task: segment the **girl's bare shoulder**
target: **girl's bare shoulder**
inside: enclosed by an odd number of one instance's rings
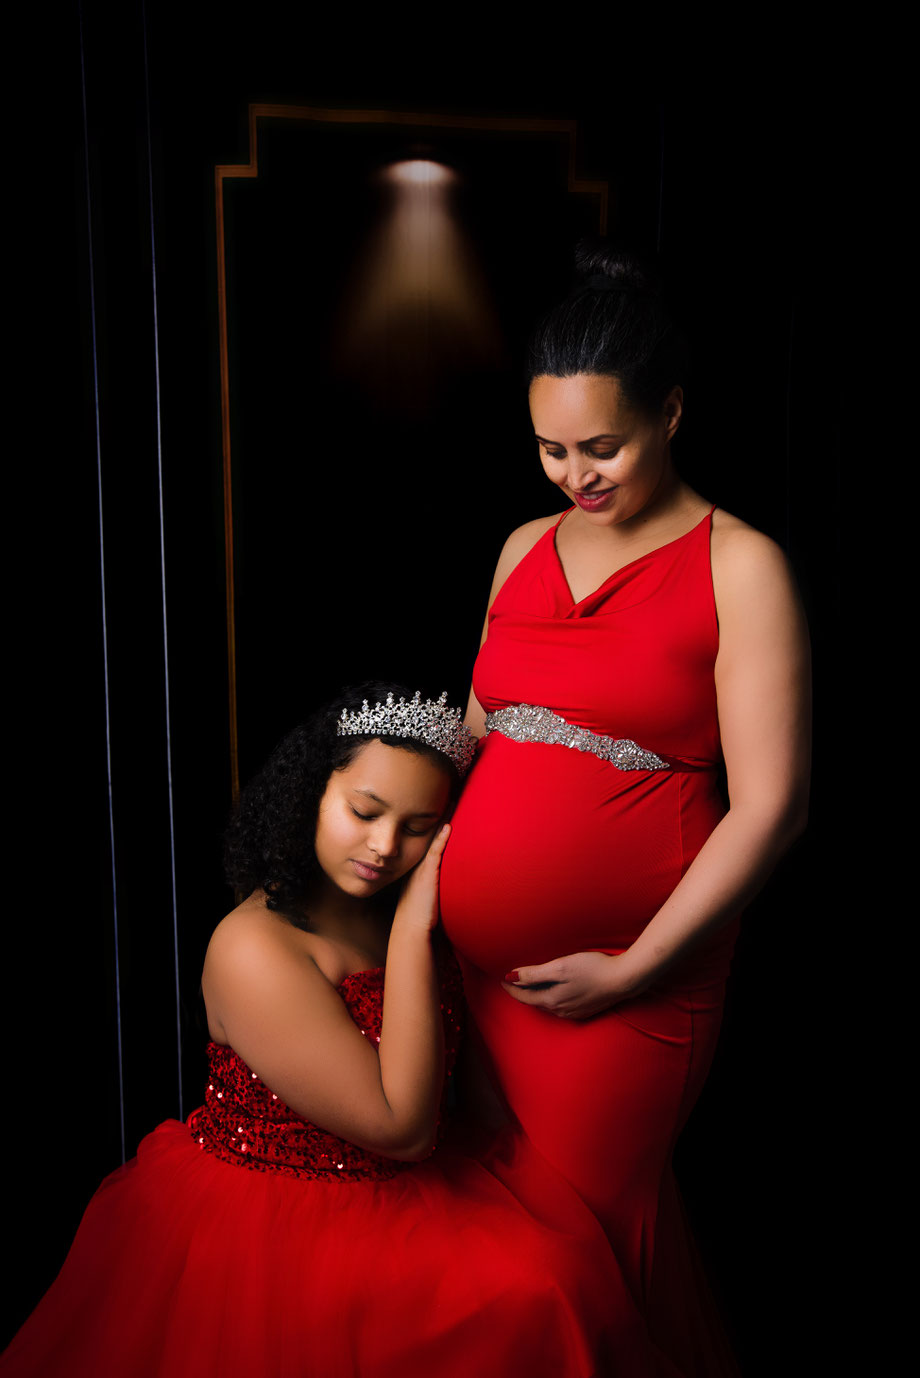
[[[244,973],[255,965],[262,966],[294,960],[305,965],[315,964],[312,935],[297,928],[283,916],[269,909],[262,891],[256,891],[221,920],[213,932],[205,958],[204,979]]]

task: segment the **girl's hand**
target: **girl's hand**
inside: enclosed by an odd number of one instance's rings
[[[451,831],[449,824],[443,824],[435,836],[425,856],[407,878],[396,912],[394,923],[431,932],[435,929],[439,920],[438,883],[440,862]]]
[[[539,965],[519,968],[509,973],[502,983],[504,989],[514,998],[523,1003],[533,1005],[561,1018],[586,1019],[610,1009],[621,1001],[639,993],[644,985],[630,970],[630,962],[623,956],[612,956],[598,951],[588,951],[567,956]]]

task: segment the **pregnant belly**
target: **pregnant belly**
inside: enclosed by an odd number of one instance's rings
[[[441,912],[446,933],[461,955],[484,971],[500,977],[513,966],[538,963],[588,947],[619,951],[626,949],[665,900],[721,814],[709,776],[657,772],[622,772],[588,754],[556,746],[514,743],[490,733],[459,803],[441,869]]]

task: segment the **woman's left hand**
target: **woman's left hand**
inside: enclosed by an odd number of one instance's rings
[[[519,968],[509,973],[502,983],[504,989],[518,1001],[538,1007],[561,1018],[586,1019],[603,1012],[639,992],[641,985],[630,971],[630,964],[621,956],[613,956],[599,951],[587,951],[573,954],[538,965]]]

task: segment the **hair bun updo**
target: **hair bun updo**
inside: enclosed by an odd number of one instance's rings
[[[576,288],[585,285],[584,280],[593,281],[616,290],[657,291],[659,284],[637,257],[605,240],[597,237],[585,237],[576,245],[575,252]]]
[[[659,280],[637,257],[606,240],[595,238],[581,240],[575,250],[576,281],[568,296],[543,319],[530,341],[529,380],[540,376],[571,377],[582,373],[615,377],[627,402],[650,414],[659,414],[672,388],[684,385],[687,368],[686,345],[666,309]]]

